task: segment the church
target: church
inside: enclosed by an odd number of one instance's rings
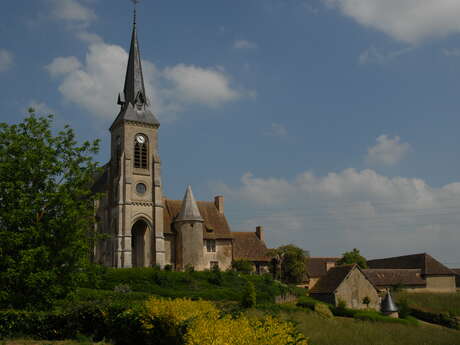
[[[123,91],[118,96],[118,104],[121,109],[110,127],[111,143],[111,157],[94,183],[93,192],[103,195],[95,204],[96,221],[95,230],[99,238],[95,243],[92,255],[94,262],[116,268],[145,267],[157,266],[162,267],[169,265],[174,269],[180,271],[192,266],[196,270],[203,270],[218,267],[222,270],[230,269],[232,261],[244,259],[252,262],[256,273],[266,271],[269,260],[265,243],[263,227],[258,227],[252,232],[232,232],[224,212],[224,196],[217,196],[211,201],[196,201],[190,186],[186,188],[183,200],[170,200],[164,196],[161,175],[161,163],[158,146],[160,123],[151,110],[145,90],[141,59],[136,26],[136,15],[135,13],[128,61]]]

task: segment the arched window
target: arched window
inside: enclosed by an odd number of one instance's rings
[[[135,136],[134,151],[134,167],[136,168],[147,169],[148,167],[148,144],[146,136],[142,135],[143,134],[139,134]]]

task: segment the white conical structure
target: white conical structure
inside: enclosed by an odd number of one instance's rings
[[[184,198],[182,203],[181,210],[176,219],[177,222],[182,221],[195,221],[202,222],[204,221],[200,213],[197,203],[193,194],[190,184],[187,188]]]

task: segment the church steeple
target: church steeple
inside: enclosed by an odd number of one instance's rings
[[[134,17],[130,48],[128,62],[127,66],[123,91],[119,94],[117,103],[121,106],[120,112],[111,127],[113,128],[124,120],[145,123],[158,127],[160,124],[149,108],[149,104],[145,88],[139,44],[137,34],[137,28],[136,9],[134,9]]]
[[[134,17],[131,41],[128,63],[127,68],[123,93],[124,93],[124,99],[119,99],[119,104],[121,103],[128,102],[134,105],[138,102],[142,103],[146,103],[146,97],[142,67],[141,57],[137,35],[136,14],[136,9],[134,9]]]

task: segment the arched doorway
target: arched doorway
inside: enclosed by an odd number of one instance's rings
[[[147,242],[146,240],[146,236],[148,228],[148,224],[143,220],[139,220],[133,225],[131,233],[132,237],[131,241],[132,257],[132,267],[145,267],[146,259],[145,260],[146,249],[145,247]]]

